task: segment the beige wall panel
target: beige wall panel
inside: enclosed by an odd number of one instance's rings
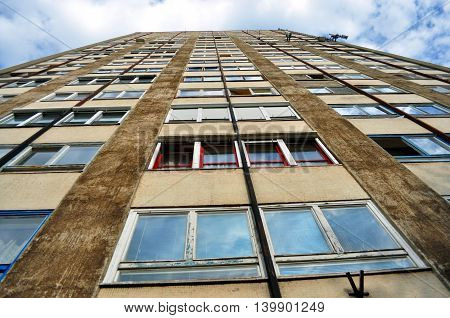
[[[450,162],[428,162],[426,163],[405,163],[404,165],[416,175],[430,187],[434,190],[441,195],[450,195]]]
[[[348,83],[354,85],[376,85],[374,86],[383,85],[390,85],[380,80],[363,79],[359,79],[361,80],[344,80]]]
[[[21,94],[29,90],[33,89],[33,87],[26,87],[28,88],[22,87],[24,88],[4,88],[0,89],[0,95],[10,95],[8,94],[16,95]]]
[[[271,168],[252,168],[251,173],[257,198],[260,204],[267,203],[304,202],[367,199],[368,195],[365,192],[351,176],[343,166],[320,166],[318,167]]]
[[[381,99],[386,102],[391,103],[426,103],[431,102],[431,101],[423,97],[417,95],[411,94],[385,94],[381,95],[373,95]]]
[[[134,90],[146,90],[152,85],[149,83],[147,84],[116,84],[108,86],[105,90],[106,91],[118,91],[129,90],[127,91]]]
[[[448,118],[420,118],[420,120],[428,124],[441,131],[445,133],[450,133],[450,118],[446,117]]]
[[[281,96],[254,96],[250,97],[232,97],[230,98],[232,103],[235,104],[242,103],[240,104],[265,103],[288,102]]]
[[[34,102],[20,108],[21,109],[57,109],[73,107],[79,101],[62,101],[60,102]]]
[[[203,72],[185,72],[183,73],[183,77],[194,76],[221,76],[221,75],[220,71],[207,71]]]
[[[71,187],[79,175],[79,173],[2,173],[0,176],[0,210],[42,209],[55,209],[59,203]]]
[[[250,71],[224,71],[224,75],[226,76],[237,75],[260,75],[262,74],[258,71],[252,71],[248,70]],[[220,77],[220,74],[219,75]]]
[[[188,285],[170,286],[139,287],[133,288],[106,288],[100,289],[98,296],[100,298],[269,298],[270,296],[266,283],[241,283],[239,284],[207,285],[196,285],[186,286]]]
[[[8,128],[0,129],[0,144],[18,144],[24,141],[40,129],[41,128],[35,127],[31,127],[33,128]]]
[[[137,104],[139,100],[137,99],[111,99],[107,100],[91,100],[82,105],[86,107],[88,106],[97,107],[103,107],[101,106],[107,107],[111,106],[112,107],[119,106],[124,106],[133,107]]]
[[[261,134],[285,134],[294,133],[298,134],[314,132],[304,121],[299,120],[297,121],[253,121],[255,122],[248,121],[244,121],[238,122],[239,131],[242,136],[248,135]]]
[[[208,104],[227,104],[227,101],[225,97],[217,97],[215,98],[177,98],[173,100],[172,105],[178,105],[187,104],[191,105]]]
[[[84,126],[62,127],[54,127],[50,129],[36,140],[34,143],[60,143],[83,142],[104,142],[108,140],[112,135],[116,129],[117,129],[118,125],[109,125],[107,126]]]
[[[222,123],[202,123],[170,124],[164,124],[159,134],[159,137],[180,136],[214,136],[233,135],[234,133],[232,124],[230,122]]]
[[[235,88],[250,87],[259,88],[268,87],[272,87],[272,85],[267,81],[257,81],[249,82],[251,81],[247,82],[227,82],[228,89],[229,88]]]
[[[442,297],[449,297],[450,294],[448,290],[432,272],[416,272],[412,273],[404,273],[377,275],[365,275],[365,291],[370,293],[369,298],[413,298]],[[351,289],[347,277],[340,277],[338,278],[333,278],[309,280],[300,280],[280,282],[280,287],[283,297],[290,298],[319,298],[317,297],[331,298],[335,297],[349,298],[348,293]]]
[[[60,93],[63,92],[93,92],[101,87],[101,85],[67,85],[57,90],[56,92]]]
[[[447,85],[446,83],[438,80],[411,80],[411,82],[421,85]]]
[[[141,179],[131,207],[153,207],[176,206],[188,206],[231,205],[248,204],[248,198],[245,186],[245,182],[242,170],[238,169],[225,169],[221,170],[197,170],[175,171],[149,171],[144,173]]]
[[[430,133],[429,131],[418,125],[408,119],[400,117],[394,118],[377,118],[355,119],[349,119],[350,122],[366,135],[377,134],[409,134]]]
[[[376,103],[376,102],[369,98],[363,95],[318,95],[316,96],[325,102],[325,103],[330,104],[356,104],[354,103],[371,104]]]

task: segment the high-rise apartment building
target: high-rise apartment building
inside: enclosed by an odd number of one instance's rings
[[[0,297],[349,297],[351,287],[345,273],[357,274],[363,269],[365,290],[372,297],[449,297],[450,262],[449,237],[450,155],[450,70],[445,67],[344,43],[293,32],[289,42],[285,30],[258,31],[135,33],[5,69],[0,74]]]

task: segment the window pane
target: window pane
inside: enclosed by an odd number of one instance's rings
[[[88,164],[94,156],[98,150],[100,146],[71,146],[67,152],[54,164],[59,165],[82,164]]]
[[[236,156],[234,152],[233,145],[231,144],[216,144],[208,143],[203,145],[202,168],[232,168],[237,167]]]
[[[244,76],[245,80],[248,81],[260,81],[264,79],[260,76]]]
[[[66,125],[75,125],[84,124],[95,115],[95,112],[75,112],[70,120],[64,122],[63,124]]]
[[[172,109],[171,115],[170,117],[170,121],[197,121],[197,117],[198,109],[196,108],[192,109]]]
[[[333,107],[334,110],[343,116],[356,116],[367,115],[356,107]]]
[[[386,151],[393,156],[421,156],[422,154],[413,148],[405,142],[402,138],[398,137],[373,137],[372,139]]]
[[[328,160],[319,150],[314,140],[302,140],[304,141],[292,142],[287,142],[286,144],[289,150],[296,161],[300,165],[318,165],[316,164],[324,165],[328,164]]]
[[[221,81],[221,77],[209,76],[205,77],[202,79],[206,82],[212,82]]]
[[[265,118],[261,111],[258,107],[235,107],[234,110],[235,115],[237,120],[265,120]]]
[[[353,90],[347,87],[331,87],[327,89],[331,90],[334,94],[356,94]]]
[[[375,87],[377,91],[379,91],[381,93],[397,93],[400,91],[396,89],[391,87]]]
[[[364,261],[349,261],[317,262],[306,264],[285,264],[279,265],[280,272],[282,276],[297,275],[327,274],[335,273],[354,272],[359,273],[360,270],[370,271],[392,269],[398,269],[416,267],[412,261],[408,258],[395,258],[391,259],[384,259]]]
[[[1,123],[3,124],[0,125],[17,125],[28,119],[32,116],[36,114],[34,113],[14,113],[12,117],[9,119]]]
[[[186,280],[215,279],[223,279],[245,277],[260,277],[258,267],[254,265],[249,266],[229,267],[223,266],[219,266],[200,268],[176,268],[156,270],[124,271],[119,271],[118,281],[122,282],[133,281],[131,282],[142,281],[140,282],[149,281],[163,281]]]
[[[103,92],[96,98],[103,99],[112,99],[117,97],[121,92]]]
[[[70,100],[75,100],[79,101],[84,99],[88,97],[91,93],[77,93],[71,97]]]
[[[203,108],[202,111],[202,120],[228,120],[229,118],[228,110],[225,108]]]
[[[226,76],[225,79],[226,77],[226,81],[242,81],[244,80],[243,76]]]
[[[49,100],[55,101],[64,100],[73,94],[74,93],[56,93],[56,94],[48,99]]]
[[[196,246],[195,245],[196,258],[201,259],[236,257],[245,257],[254,255],[249,229],[248,221],[246,213],[239,213],[229,212],[226,214],[198,214],[197,221]]]
[[[140,215],[130,242],[127,253],[125,257],[125,261],[153,261],[176,260],[184,260],[187,223],[187,215]]]
[[[429,105],[430,106],[417,106],[417,108],[424,112],[428,114],[446,114],[447,112],[437,107]]]
[[[115,124],[119,122],[126,113],[126,111],[119,111],[115,112],[114,111],[110,112],[103,112],[100,118],[96,119],[95,122],[97,124]]]
[[[269,88],[251,88],[251,90],[253,93],[253,95],[274,95],[274,92]]]
[[[18,165],[27,166],[31,166],[44,165],[62,148],[58,147],[53,147],[51,148],[36,148],[32,149],[32,150],[29,155],[28,155],[18,163]]]
[[[371,106],[367,106],[365,107],[361,107],[364,111],[370,115],[376,115],[374,116],[381,115],[385,115],[388,113],[377,107]]]
[[[202,81],[202,77],[185,77],[184,80],[184,82],[200,82]]]
[[[179,90],[178,96],[181,97],[193,97],[200,96],[202,95],[200,90]]]
[[[264,214],[269,230],[270,236],[276,255],[314,254],[325,253],[332,252],[312,213],[309,209],[300,209],[293,211],[283,211],[265,212]]]
[[[407,137],[407,140],[420,149],[429,155],[446,155],[450,154],[450,153],[449,149],[443,146],[437,142],[434,138],[428,137]]]
[[[61,113],[57,113],[51,112],[53,113],[42,113],[42,115],[36,119],[27,124],[28,125],[39,124],[39,125],[51,123],[52,122],[60,116],[61,116]]]
[[[296,118],[295,114],[291,111],[289,107],[285,106],[281,107],[264,107],[264,109],[268,114],[271,118]]]
[[[156,169],[171,168],[192,168],[193,152],[194,147],[193,144],[169,143],[164,143],[161,149],[161,153],[155,166]]]
[[[0,158],[2,158],[4,156],[14,148],[12,147],[0,147]]]
[[[217,89],[215,90],[212,89],[208,90],[203,90],[202,93],[203,96],[222,96],[224,95],[224,91],[221,89]]]
[[[423,114],[423,112],[419,110],[414,107],[408,106],[397,106],[397,108],[409,114],[414,115],[419,115]]]
[[[328,89],[324,88],[307,88],[309,92],[310,92],[314,94],[329,94],[331,93]]]
[[[45,217],[44,215],[35,215],[31,216],[0,216],[0,264],[11,264],[19,254],[28,241],[39,227]]]
[[[119,97],[120,98],[125,99],[127,98],[132,99],[139,98],[143,95],[143,91],[126,91],[124,94]]]
[[[375,250],[394,249],[399,248],[398,244],[393,240],[384,228],[374,216],[368,208],[363,205],[358,207],[328,208],[322,208],[324,215],[337,237],[342,246],[346,252],[370,251]]]
[[[282,156],[280,151],[275,143],[247,143],[246,146],[251,165],[254,166],[284,166],[284,159]]]

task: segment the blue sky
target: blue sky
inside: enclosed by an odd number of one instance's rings
[[[348,42],[394,53],[435,63],[450,66],[450,0],[285,0],[71,0],[0,0],[0,68],[5,67],[105,39],[138,31],[209,30],[262,29],[286,28],[315,35],[338,33],[349,35]]]

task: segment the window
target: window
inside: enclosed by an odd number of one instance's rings
[[[11,127],[32,126],[44,126],[52,122],[61,116],[62,116],[63,112],[55,112],[49,111],[51,112],[15,112],[0,119],[0,127]]]
[[[143,84],[152,83],[154,80],[156,76],[154,75],[150,75],[146,76],[121,76],[112,84]]]
[[[307,80],[329,80],[331,79],[327,76],[323,74],[292,74],[291,76],[294,80],[298,81]]]
[[[259,256],[247,209],[195,209],[175,211],[155,210],[134,210],[130,213],[125,230],[120,239],[118,246],[125,246],[116,249],[105,279],[104,283],[175,281],[215,280],[224,279],[254,278],[261,277],[262,273],[259,264]]]
[[[67,85],[102,85],[108,83],[113,80],[113,77],[103,77],[99,78],[87,77],[81,77],[76,80],[72,82],[69,84]]]
[[[16,96],[18,95],[8,94],[0,94],[0,102],[3,102],[15,97]]]
[[[374,141],[391,155],[396,157],[402,161],[421,160],[421,159],[432,160],[446,160],[450,159],[450,146],[436,137],[432,136],[424,136],[407,135],[403,136],[373,136],[371,137]]]
[[[443,86],[431,86],[429,87],[432,91],[443,94],[450,94],[450,85],[444,85],[446,86],[441,85]]]
[[[395,105],[395,107],[409,114],[414,115],[432,116],[435,115],[448,115],[449,111],[446,107],[436,103],[431,103],[427,104],[399,104]]]
[[[219,76],[187,76],[189,77],[184,77],[184,82],[221,82],[222,80],[223,79]]]
[[[273,88],[229,88],[229,93],[231,97],[242,96],[251,96],[270,95],[279,95],[279,93]]]
[[[254,75],[245,76],[229,75],[230,76],[225,76],[226,81],[261,81],[263,80],[262,76]]]
[[[3,157],[12,150],[14,149],[14,146],[10,145],[0,145],[0,160]]]
[[[235,114],[236,120],[287,120],[298,119],[300,118],[293,110],[290,106],[261,106],[257,107],[234,107],[233,110]]]
[[[182,89],[178,91],[178,93],[177,97],[220,97],[224,96],[224,90],[222,89]]]
[[[72,168],[73,165],[80,166],[88,164],[96,154],[101,146],[100,144],[88,143],[82,144],[58,145],[48,145],[36,144],[28,147],[9,162],[4,168],[8,170],[28,168],[26,169],[45,168],[60,168],[63,166],[70,166],[66,168]]]
[[[281,66],[277,66],[282,70],[305,70],[309,69],[309,67],[305,65],[283,65]]]
[[[175,108],[170,111],[166,119],[165,123],[188,122],[192,122],[215,121],[229,121],[230,119],[228,108],[224,107],[201,107],[197,108]]]
[[[395,87],[389,86],[358,86],[358,88],[359,88],[367,93],[374,94],[386,94],[401,93],[405,93],[404,91],[399,89]]]
[[[0,211],[0,281],[1,281],[29,243],[50,214],[50,211]]]
[[[199,72],[216,71],[220,71],[219,66],[207,66],[203,67],[199,66],[194,66],[196,67],[187,67],[186,70],[188,72]]]
[[[130,70],[127,72],[136,73],[157,73],[162,71],[162,68],[134,68]]]
[[[53,101],[51,102],[58,101],[80,101],[85,99],[89,97],[92,93],[90,92],[65,92],[63,93],[54,93],[48,96],[41,100],[42,101]]]
[[[281,139],[265,141],[245,141],[246,156],[250,167],[271,167],[294,166],[320,166],[324,165],[337,164],[338,162],[319,140],[317,139],[311,139],[285,140]]]
[[[347,73],[343,73],[345,74],[335,74],[333,75],[340,79],[356,80],[361,79],[372,79],[368,76],[363,74]]]
[[[341,65],[335,64],[330,64],[328,65],[318,65],[317,67],[321,69],[345,69],[347,68]]]
[[[107,91],[99,93],[94,99],[139,99],[146,92],[142,90],[137,90],[135,91]]]
[[[223,71],[243,71],[256,70],[254,66],[224,66],[222,67]]]
[[[110,110],[105,110],[103,111],[80,111],[72,112],[65,117],[56,124],[59,125],[103,125],[120,124],[125,117],[129,112],[125,110],[116,110],[118,111]]]
[[[241,166],[240,161],[239,152],[235,143],[231,142],[196,142],[188,143],[166,142],[158,144],[148,169],[155,169],[159,170],[164,169],[205,169],[228,168],[236,168]]]
[[[423,267],[424,265],[395,231],[371,202],[355,202],[344,204],[330,203],[326,205],[314,204],[307,204],[296,206],[262,207],[265,222],[270,236],[271,247],[274,253],[279,275],[284,276],[314,275],[353,272],[361,270],[372,271]]]
[[[366,105],[362,104],[361,105],[355,104],[348,104],[344,105],[332,105],[332,108],[342,116],[389,116],[396,115],[396,113],[387,108],[377,104],[370,104]]]
[[[99,69],[94,72],[94,73],[99,74],[106,74],[121,73],[126,70],[125,69],[125,68],[121,69]]]
[[[356,92],[351,89],[347,87],[316,87],[312,88],[307,88],[308,91],[314,94],[357,94]]]
[[[44,79],[26,80],[20,80],[6,85],[2,88],[15,88],[32,87],[36,87],[41,85],[49,81],[51,79],[49,78],[42,78]]]

